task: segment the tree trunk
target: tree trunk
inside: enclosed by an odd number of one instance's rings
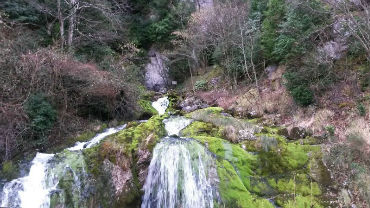
[[[69,50],[72,48],[73,42],[74,31],[75,27],[76,15],[78,4],[78,0],[70,0],[70,4],[72,8],[70,11],[68,35],[67,45]]]
[[[65,41],[64,36],[64,21],[62,13],[61,2],[61,0],[57,0],[58,17],[59,22],[60,24],[59,28],[60,32],[60,37],[61,47],[63,50]]]

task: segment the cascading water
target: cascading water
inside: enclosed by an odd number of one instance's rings
[[[144,192],[141,208],[147,208],[151,207],[156,208],[164,207],[173,208],[177,207],[186,208],[192,208],[213,207],[214,201],[218,199],[217,186],[217,171],[214,159],[208,151],[200,144],[194,140],[187,138],[180,138],[179,134],[181,130],[190,124],[193,120],[180,116],[173,116],[164,120],[165,128],[169,136],[165,137],[155,146],[147,177],[143,188]],[[89,191],[89,183],[84,156],[81,150],[92,147],[100,142],[104,138],[125,128],[125,125],[115,128],[111,128],[102,133],[98,134],[88,142],[77,143],[72,147],[66,149],[60,153],[52,154],[48,154],[38,153],[32,161],[30,170],[27,176],[13,180],[5,184],[0,196],[0,207],[20,208],[39,208],[54,207],[53,202],[62,205],[74,207],[88,207],[83,198]],[[151,104],[158,112],[161,115],[165,114],[169,104],[168,98],[164,96]],[[73,199],[68,201],[73,203],[67,205],[65,204],[68,197]]]
[[[22,178],[15,179],[5,184],[0,196],[0,207],[8,207],[13,208],[17,207],[26,208],[42,208],[50,207],[50,197],[53,192],[57,191],[56,188],[61,178],[63,178],[67,172],[72,172],[74,179],[74,185],[76,186],[80,185],[79,182],[84,174],[84,165],[82,152],[80,150],[91,147],[99,143],[104,138],[125,128],[125,125],[114,128],[110,128],[102,133],[98,134],[88,142],[78,143],[74,146],[60,153],[54,154],[49,154],[37,153],[36,157],[32,160],[31,167],[28,175]],[[79,174],[74,171],[77,169],[82,169]],[[79,190],[79,186],[77,188],[73,190]]]
[[[188,208],[194,208],[213,207],[213,201],[216,193],[213,189],[214,185],[212,180],[211,175],[215,175],[216,171],[215,165],[212,158],[202,145],[193,140],[178,138],[166,137],[155,147],[153,157],[149,167],[149,172],[144,187],[145,192],[141,208],[147,208],[151,207],[156,208],[164,207],[173,208],[177,207]]]
[[[153,156],[149,168],[149,172],[145,184],[143,188],[145,193],[143,197],[142,208],[159,208],[163,207],[170,208],[180,207],[185,208],[194,208],[213,207],[213,202],[217,195],[216,189],[214,188],[217,175],[216,167],[212,157],[202,145],[191,139],[178,137],[180,131],[191,123],[191,120],[180,116],[174,116],[163,121],[168,135],[172,135],[164,138],[155,146]]]
[[[167,109],[169,105],[169,102],[168,97],[162,97],[164,98],[160,98],[156,101],[152,103],[152,107],[157,110],[157,111],[159,115],[163,115]]]
[[[32,162],[32,165],[30,169],[29,175],[22,178],[16,179],[8,183],[4,186],[1,198],[2,202],[0,207],[48,207],[49,203],[49,190],[46,186],[46,177],[48,169],[47,166],[48,161],[53,158],[54,154],[46,154],[38,153]]]

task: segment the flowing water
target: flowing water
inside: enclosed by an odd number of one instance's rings
[[[212,156],[206,151],[204,147],[195,141],[188,139],[180,138],[166,137],[155,147],[153,157],[149,167],[149,172],[144,187],[145,193],[143,197],[142,208],[150,208],[148,207],[158,208],[162,207],[171,208],[179,207],[186,208],[194,208],[213,207],[213,201],[216,196],[213,186],[215,180],[210,176],[215,175],[216,171],[215,165]]]
[[[168,107],[169,106],[169,102],[168,97],[162,97],[164,98],[160,98],[156,101],[152,103],[153,109],[154,107],[157,111],[159,115],[163,115]]]
[[[85,171],[83,170],[77,172],[77,168],[84,169],[84,164],[82,152],[80,150],[91,147],[99,143],[104,138],[125,128],[125,125],[114,128],[110,128],[102,133],[98,134],[88,142],[78,143],[74,146],[60,153],[54,154],[37,153],[36,157],[32,161],[30,170],[28,175],[24,177],[12,180],[4,185],[2,192],[0,192],[0,207],[21,208],[45,208],[50,206],[50,197],[52,193],[56,191],[56,188],[61,178],[68,172],[72,172],[75,176],[76,186],[79,186],[81,173],[83,175]],[[73,190],[79,190],[79,187]]]
[[[190,124],[193,120],[180,116],[173,116],[164,120],[165,128],[168,136],[164,137],[155,147],[153,151],[153,156],[150,164],[147,178],[143,187],[144,192],[141,208],[158,208],[162,207],[171,208],[179,207],[184,208],[194,208],[213,207],[213,202],[218,199],[217,186],[217,171],[214,159],[210,153],[200,144],[192,139],[179,137],[180,131]],[[68,206],[79,207],[84,207],[83,197],[88,192],[89,184],[86,168],[85,160],[81,150],[92,147],[108,136],[124,129],[126,125],[115,128],[110,128],[86,142],[79,142],[59,153],[51,154],[37,153],[36,157],[32,160],[30,170],[27,176],[13,180],[5,184],[0,196],[0,207],[43,208],[50,207],[51,203],[51,198],[56,199],[63,204],[66,197],[72,197],[73,204]],[[160,115],[165,114],[169,104],[168,98],[164,96],[151,104],[157,110]],[[73,186],[68,189],[68,193],[63,189],[65,181],[69,181],[67,186]]]
[[[168,119],[163,120],[168,136],[164,138],[158,143],[154,149],[153,156],[149,168],[149,172],[143,188],[145,193],[143,197],[142,208],[158,208],[162,207],[171,208],[179,207],[186,208],[194,208],[213,207],[213,202],[217,195],[215,187],[215,183],[217,176],[215,164],[212,157],[202,145],[191,139],[178,137],[181,130],[190,124],[193,121],[181,116],[173,116]]]

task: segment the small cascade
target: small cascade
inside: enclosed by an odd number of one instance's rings
[[[169,102],[168,97],[163,97],[161,98],[160,98],[156,101],[152,103],[152,107],[157,110],[157,111],[159,115],[163,115],[167,109],[169,105]]]
[[[164,122],[166,131],[169,136],[173,136],[174,135],[179,136],[180,131],[189,125],[192,121],[191,119],[186,118],[182,116],[173,116],[168,119],[166,119],[162,122]]]
[[[203,208],[208,207],[212,208],[216,193],[213,188],[214,186],[214,179],[217,171],[212,156],[206,152],[205,148],[195,141],[188,139],[180,138],[166,137],[155,147],[153,156],[149,168],[149,172],[143,189],[145,193],[143,197],[142,208],[159,208],[163,207],[170,208],[175,208],[179,207],[186,208]]]
[[[201,144],[191,139],[178,137],[181,130],[188,126],[193,120],[180,116],[173,116],[164,120],[165,128],[169,136],[162,138],[161,142],[156,145],[153,152],[153,157],[150,164],[148,174],[143,188],[145,192],[142,201],[141,208],[159,208],[163,207],[170,208],[175,208],[179,207],[184,208],[202,208],[213,207],[218,194],[216,189],[217,173],[215,162],[213,158]]]
[[[216,163],[213,157],[204,146],[192,139],[179,137],[180,131],[191,124],[192,120],[181,116],[171,116],[163,121],[168,136],[164,137],[154,148],[152,159],[149,166],[147,178],[143,187],[142,208],[158,208],[162,207],[175,208],[205,208],[214,206],[214,201],[218,201],[217,180],[218,182]],[[0,207],[21,208],[41,208],[65,206],[78,207],[90,207],[86,198],[93,188],[87,171],[87,167],[83,152],[81,150],[92,147],[108,136],[124,129],[126,124],[115,128],[110,128],[86,142],[78,142],[73,146],[55,154],[48,154],[38,153],[32,161],[31,167],[28,175],[11,181],[5,184],[0,194]],[[157,110],[160,115],[165,113],[169,105],[168,97],[163,97],[152,103],[153,107]]]
[[[78,143],[74,146],[56,154],[51,154],[37,153],[36,157],[32,160],[31,167],[28,175],[22,178],[15,179],[5,184],[2,191],[0,194],[0,207],[21,208],[46,208],[50,207],[50,199],[52,195],[63,202],[65,193],[57,188],[61,180],[66,181],[72,181],[71,190],[73,195],[77,197],[75,207],[79,207],[78,201],[81,194],[81,187],[87,186],[86,184],[82,184],[84,179],[86,176],[85,165],[83,155],[80,150],[92,147],[108,136],[117,132],[125,128],[126,124],[115,128],[110,128],[92,138],[90,141]]]
[[[52,154],[48,154],[38,153],[32,161],[32,165],[30,169],[29,175],[22,178],[16,179],[6,184],[3,189],[1,203],[1,207],[17,207],[38,208],[49,207],[49,189],[46,183],[48,171],[48,161],[52,159],[55,156]]]
[[[90,148],[95,145],[99,143],[100,143],[101,140],[110,135],[116,133],[121,130],[123,130],[126,126],[126,124],[113,128],[109,128],[107,129],[103,132],[99,134],[98,134],[90,140],[86,142],[77,142],[74,147],[66,148],[71,151],[81,150],[86,148]]]

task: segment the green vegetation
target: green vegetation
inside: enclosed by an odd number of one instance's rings
[[[331,125],[327,126],[325,128],[327,132],[328,132],[330,136],[334,136],[335,132],[335,127]]]
[[[360,116],[366,116],[366,108],[365,107],[362,103],[358,103],[357,105],[357,109],[359,113]]]
[[[194,86],[195,90],[199,91],[206,90],[207,88],[207,84],[208,84],[206,80],[200,80],[196,81],[196,82]]]
[[[57,118],[57,113],[56,111],[47,99],[47,97],[43,94],[32,94],[27,100],[25,104],[25,110],[27,113],[31,121],[31,127],[33,131],[36,135],[35,139],[44,139],[44,137],[47,133],[47,131],[51,129],[53,126]]]
[[[280,61],[278,57],[276,57],[274,53],[276,41],[279,36],[278,29],[279,31],[279,26],[283,20],[285,14],[286,6],[285,1],[283,0],[269,0],[267,6],[268,7],[265,13],[265,18],[263,21],[262,25],[262,29],[261,42],[264,54],[267,60],[270,60],[274,62],[276,61]]]
[[[151,104],[152,102],[148,100],[139,100],[138,103],[139,105],[142,109],[143,114],[145,114],[149,117],[158,113],[152,106]]]
[[[325,168],[320,162],[322,158],[320,147],[311,144],[316,144],[316,140],[311,141],[311,137],[303,138],[299,141],[295,142],[290,142],[285,138],[277,134],[279,128],[265,126],[262,131],[255,133],[256,140],[246,140],[236,144],[231,143],[225,140],[227,137],[222,135],[222,131],[230,122],[234,124],[242,121],[238,120],[225,120],[229,122],[220,121],[223,119],[232,119],[223,117],[220,113],[223,109],[207,108],[196,111],[188,115],[189,116],[202,121],[196,121],[181,131],[181,135],[195,139],[205,145],[217,158],[218,174],[220,178],[220,193],[225,206],[238,207],[247,207],[254,203],[254,207],[268,207],[273,205],[269,202],[258,197],[276,196],[275,202],[280,206],[285,207],[289,207],[296,203],[300,207],[308,207],[312,205],[315,207],[321,207],[321,198],[323,191],[320,183],[330,183],[326,175]],[[245,150],[250,150],[258,154],[253,154]]]
[[[13,162],[11,161],[4,161],[2,164],[2,169],[1,167],[0,175],[1,177],[6,179],[9,180],[13,178],[14,178],[15,175],[17,175],[17,169]]]

